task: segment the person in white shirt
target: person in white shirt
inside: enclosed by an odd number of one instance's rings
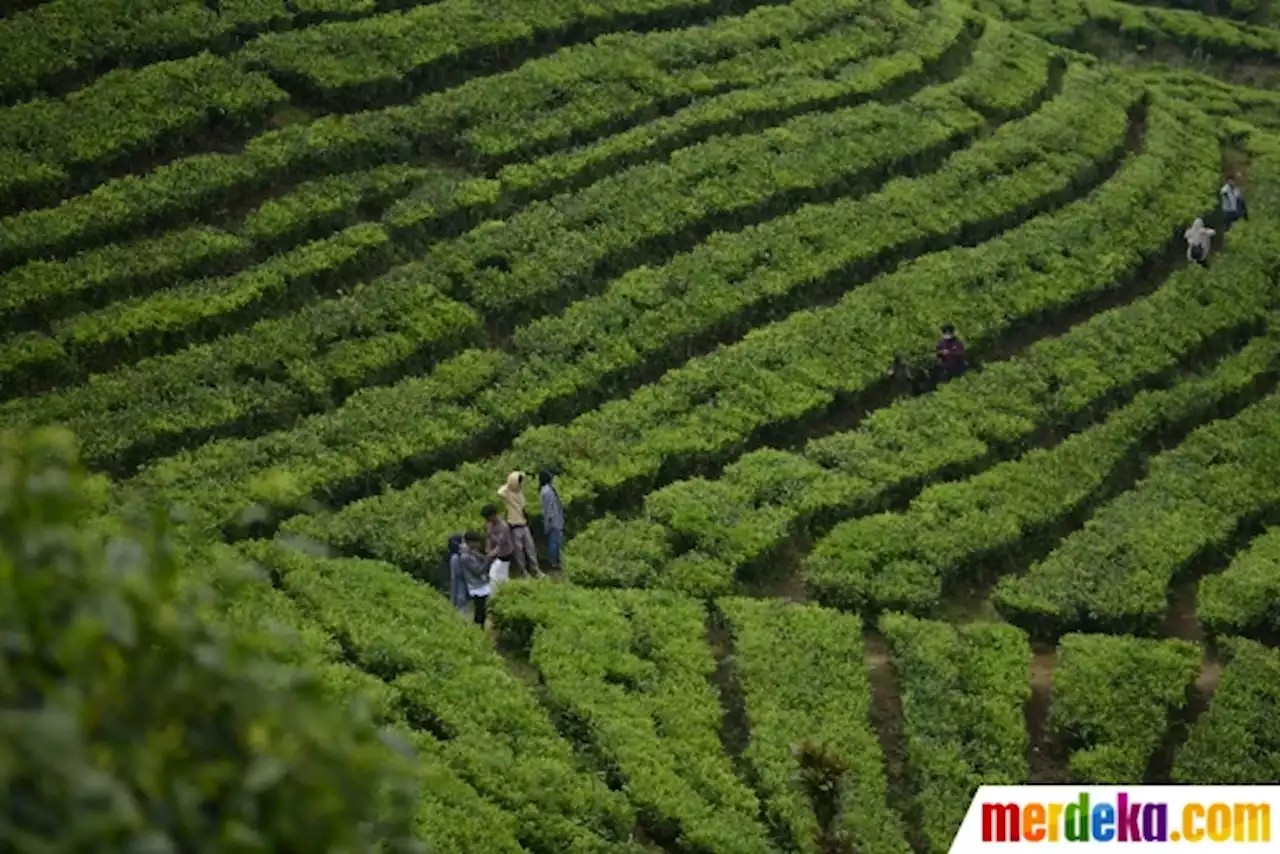
[[[1236,220],[1247,218],[1247,207],[1235,176],[1230,176],[1219,192],[1222,212],[1224,219],[1224,232],[1230,229]]]
[[[1188,246],[1187,259],[1198,263],[1202,266],[1208,266],[1207,261],[1212,238],[1216,233],[1214,229],[1207,228],[1201,218],[1196,218],[1191,226],[1185,233],[1185,239]]]

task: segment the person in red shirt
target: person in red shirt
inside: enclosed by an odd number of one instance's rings
[[[967,369],[964,344],[955,334],[955,327],[951,324],[946,324],[941,328],[942,336],[936,346],[937,367],[940,381],[951,379],[962,375]]]

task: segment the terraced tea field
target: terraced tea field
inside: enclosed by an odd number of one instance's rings
[[[1262,783],[1280,781],[1280,650],[1280,24],[1184,9],[1093,0],[45,0],[0,16],[0,430],[66,425],[100,480],[104,528],[157,503],[179,510],[182,547],[205,560],[252,559],[267,575],[224,605],[232,626],[296,628],[295,660],[321,672],[336,699],[363,698],[416,745],[424,782],[417,829],[436,852],[527,854],[618,852],[935,854],[946,851],[977,785],[1034,782]],[[562,575],[503,586],[486,632],[459,618],[441,588],[445,541],[479,519],[510,471],[557,466],[570,534]],[[1204,268],[1185,262],[1180,230],[1202,214],[1213,224],[1225,172],[1240,172],[1251,216],[1233,227]],[[933,388],[898,388],[885,375],[897,351],[925,373],[940,325],[953,322],[968,348],[970,371]]]

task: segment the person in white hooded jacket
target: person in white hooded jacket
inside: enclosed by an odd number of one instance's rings
[[[1196,218],[1191,226],[1185,233],[1185,239],[1188,245],[1187,254],[1187,259],[1207,267],[1207,261],[1212,239],[1216,232],[1204,225],[1202,218]]]
[[[511,530],[515,548],[514,559],[516,567],[527,576],[546,577],[539,567],[535,543],[529,528],[525,510],[525,497],[523,493],[524,474],[514,470],[508,476],[505,484],[496,492],[506,505],[506,520]]]

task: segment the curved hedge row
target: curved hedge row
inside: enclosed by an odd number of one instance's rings
[[[437,344],[441,324],[432,322],[444,283],[426,263],[408,263],[336,300],[321,301],[289,319],[265,322],[214,345],[216,360],[191,351],[151,360],[106,377],[96,377],[91,385],[3,407],[8,422],[67,421],[83,439],[88,459],[126,472],[135,461],[207,436],[255,430],[303,410],[324,408],[330,395],[339,400],[355,389],[408,373],[444,352]],[[822,103],[835,92],[868,91],[886,82],[884,75],[915,73],[934,56],[948,51],[963,30],[963,18],[953,17],[950,25],[928,30],[919,52],[892,57],[834,81],[801,79],[760,92],[744,91],[743,111],[767,109],[771,103],[794,104],[787,98],[815,96]],[[491,200],[492,181],[462,181],[449,189],[449,176],[430,182],[429,194],[389,217],[420,232],[421,219],[463,213],[455,205],[482,206]],[[543,340],[568,340],[566,336],[589,334],[596,329],[568,319],[516,332],[513,343],[516,357],[528,363],[545,347]],[[982,89],[982,102],[1005,114],[1035,88]],[[144,418],[123,424],[130,407],[145,406],[162,394],[168,413],[165,419]],[[306,185],[278,203],[299,207],[300,225],[305,224],[310,187]],[[173,376],[212,376],[216,371],[220,378],[214,391],[204,382],[194,382],[184,391],[175,392]],[[242,377],[265,375],[285,378],[285,388],[248,388]],[[36,261],[7,275],[43,277],[54,265]],[[342,335],[334,329],[332,318],[362,318],[359,328]],[[451,312],[444,318],[470,335],[476,322]],[[331,342],[350,337],[339,357],[326,357]],[[910,113],[868,110],[847,116],[904,116]],[[281,364],[263,364],[261,354],[272,351],[284,354]],[[689,112],[734,107],[711,99]],[[548,187],[558,183],[564,172],[557,167],[545,171]],[[653,139],[625,134],[633,144],[641,150]],[[318,180],[316,198],[323,200],[330,187]],[[529,182],[517,180],[516,195],[530,191]],[[1013,54],[1026,50],[1007,32]],[[80,266],[67,261],[70,269],[57,274],[75,276]],[[731,109],[719,118],[743,118]],[[268,201],[258,211],[274,208],[278,201]],[[606,162],[589,155],[583,164]],[[1003,61],[993,52],[987,65]],[[210,413],[220,413],[221,421],[210,421]],[[721,156],[734,153],[721,144]],[[1020,78],[1030,85],[1036,78]]]
[[[338,174],[304,183],[283,195],[270,198],[243,216],[237,223],[219,228],[200,226],[176,229],[153,237],[91,249],[64,260],[34,260],[0,275],[0,327],[13,330],[48,327],[55,321],[82,312],[88,312],[119,299],[137,296],[174,286],[198,272],[208,278],[288,250],[309,239],[317,239],[357,224],[367,215],[423,184],[441,184],[457,176],[449,170],[393,164],[350,173]]]
[[[303,605],[303,611],[331,631],[360,667],[388,681],[397,694],[397,704],[410,724],[436,738],[438,755],[464,780],[489,800],[514,816],[514,834],[525,849],[601,854],[624,850],[636,816],[621,794],[609,791],[599,778],[581,769],[570,744],[557,733],[531,693],[507,671],[485,636],[463,621],[447,600],[388,565],[364,561],[318,559],[266,541],[246,545],[243,550],[278,577],[284,589]]]
[[[1280,652],[1249,640],[1231,638],[1219,643],[1226,663],[1207,712],[1196,721],[1186,745],[1175,757],[1173,782],[1186,785],[1248,785],[1280,779],[1280,741],[1275,737],[1274,710],[1280,699]]]
[[[0,109],[0,161],[11,166],[0,174],[0,209],[32,208],[53,202],[75,189],[84,190],[103,179],[125,158],[142,152],[151,156],[173,150],[205,133],[239,132],[256,124],[289,97],[264,74],[247,72],[224,59],[204,53],[192,58],[109,72],[89,86],[61,99],[39,99]]]
[[[982,785],[1022,785],[1028,779],[1028,735],[1022,707],[1032,698],[1028,672],[1033,655],[1025,634],[1011,626],[992,623],[975,623],[958,626],[920,620],[899,614],[887,614],[877,624],[887,637],[901,688],[908,761],[915,780],[915,796],[923,816],[923,834],[930,852],[941,854],[949,849],[977,788]]]
[[[240,55],[249,66],[265,68],[310,98],[341,107],[348,104],[358,107],[379,97],[399,97],[418,84],[440,89],[454,84],[478,56],[522,55],[522,51],[567,38],[580,42],[611,31],[687,27],[705,17],[745,11],[756,5],[775,5],[779,0],[516,0],[439,0],[428,5],[352,21],[333,22],[290,32],[268,34],[247,45]]]
[[[977,8],[1005,17],[1038,36],[1069,45],[1081,43],[1081,39],[1096,30],[1120,36],[1124,40],[1140,46],[1174,45],[1184,49],[1230,60],[1254,59],[1273,60],[1280,56],[1280,30],[1234,22],[1185,10],[1136,5],[1110,0],[979,0]]]
[[[867,675],[860,617],[776,600],[734,599],[718,601],[733,636],[732,666],[744,692],[744,709],[750,732],[744,755],[764,800],[765,815],[791,845],[804,854],[813,854],[839,845],[870,854],[907,854],[908,848],[901,819],[889,806],[882,748],[871,726],[871,687]],[[819,825],[816,801],[825,801],[830,826]]]
[[[1141,347],[1141,330],[1160,330],[1181,314],[1189,292],[1177,287],[1130,309],[1110,311],[1059,338],[1035,346],[1029,355],[947,384],[932,395],[902,402],[867,417],[858,430],[815,441],[803,456],[773,451],[752,452],[728,468],[720,480],[692,479],[655,491],[646,498],[644,518],[621,525],[605,520],[571,543],[566,566],[574,579],[588,583],[629,584],[725,585],[740,567],[757,562],[810,521],[836,518],[875,508],[887,496],[999,453],[1007,453],[1035,432],[1066,424],[1109,395],[1169,368],[1216,330],[1256,322],[1259,308],[1241,316],[1225,305],[1221,314],[1208,314],[1206,331],[1183,322],[1173,325],[1185,350]],[[1185,163],[1182,158],[1202,147],[1209,128],[1157,110],[1151,116],[1147,151],[1087,199],[982,246],[923,258],[884,280],[880,300],[867,285],[834,309],[801,316],[770,333],[758,332],[742,343],[742,355],[758,366],[785,357],[798,376],[841,376],[839,392],[866,390],[880,381],[895,345],[927,348],[940,322],[957,320],[973,346],[999,338],[1017,318],[1039,319],[1056,308],[1120,285],[1141,270],[1144,260],[1164,252],[1169,230],[1216,180],[1212,156]],[[901,305],[903,294],[929,280],[937,281],[937,298],[914,301],[919,320],[902,315],[903,332],[885,333],[886,307]],[[1097,368],[1081,371],[1083,353],[1097,354]],[[1109,226],[1125,215],[1130,228],[1121,234]],[[686,567],[703,575],[679,579]],[[867,352],[871,341],[881,341],[880,351]],[[1054,385],[1063,389],[1058,397],[1047,395]],[[961,301],[944,295],[966,293]]]
[[[539,675],[545,701],[582,750],[595,757],[611,787],[625,790],[647,834],[664,847],[741,854],[770,854],[776,850],[759,819],[760,803],[735,773],[719,737],[722,712],[709,680],[716,666],[706,640],[705,612],[700,602],[646,591],[596,592],[564,585],[512,580],[494,598],[494,622],[500,633],[525,649]]]
[[[1040,634],[1054,634],[1077,628],[1130,631],[1145,634],[1158,630],[1167,609],[1167,589],[1176,574],[1208,550],[1227,547],[1238,532],[1280,508],[1280,396],[1274,393],[1235,416],[1203,427],[1174,449],[1151,459],[1147,476],[1136,488],[1095,512],[1087,526],[1066,538],[1046,559],[1032,566],[1025,576],[1003,580],[993,593],[993,602],[1005,617]]]
[[[1272,527],[1252,541],[1247,549],[1237,554],[1223,573],[1204,578],[1200,583],[1197,601],[1197,617],[1207,630],[1214,635],[1266,633],[1273,636],[1280,633],[1280,528]]]
[[[689,288],[686,323],[742,305],[808,285],[822,266],[833,272],[930,240],[953,240],[971,229],[1017,216],[1018,207],[1052,205],[1054,188],[1064,194],[1114,161],[1126,128],[1124,95],[1102,83],[1097,90],[1086,84],[1085,76],[1076,96],[1059,99],[1027,121],[1007,125],[974,147],[955,155],[942,171],[923,178],[896,179],[870,198],[805,208],[798,213],[731,235],[721,235],[659,270],[642,269],[623,278],[610,289],[633,305],[648,305],[658,310],[643,314],[614,312],[597,322],[609,331],[614,346],[625,341],[616,331],[623,318],[644,324],[648,337],[681,315],[661,294]],[[359,433],[386,432],[388,417],[403,423],[404,404],[375,406],[373,402],[403,399],[414,380],[389,389],[370,389],[335,413],[318,419],[306,440],[303,426],[291,432],[286,445],[270,437],[252,443],[227,443],[192,454],[194,465],[178,458],[144,475],[140,483],[178,482],[203,469],[202,484],[225,479],[236,468],[253,477],[264,464],[292,478],[302,495],[324,489],[331,495],[355,477],[382,479],[366,460],[340,469],[305,462],[317,458],[303,441],[317,448],[349,433],[341,425],[360,423]],[[573,426],[533,430],[524,442],[555,445],[536,454],[561,458],[575,433],[620,429],[627,438],[615,448],[653,462],[653,453],[630,440],[639,424],[661,419],[665,429],[678,408],[688,411],[674,378],[580,418]],[[402,464],[408,457],[403,449],[417,447],[417,454],[439,453],[441,435],[472,439],[474,430],[458,431],[450,422],[416,422],[405,427],[431,439],[431,445],[412,439],[412,433],[399,434],[398,445],[387,447],[386,463]],[[1089,110],[1093,116],[1087,140],[1062,134],[1072,110]],[[1021,164],[1017,179],[993,184],[979,178],[1004,162]],[[515,403],[509,396],[477,410],[481,417],[508,419]],[[1117,94],[1104,126],[1098,100],[1108,90]],[[860,244],[849,244],[837,237],[857,229],[868,235]],[[701,375],[709,360],[691,365],[684,375]],[[558,384],[577,378],[562,371],[547,378]],[[882,226],[878,238],[871,238],[870,228],[893,221],[894,227]],[[810,246],[828,244],[826,253],[815,256]],[[291,465],[280,453],[291,454],[304,465]],[[524,387],[542,395],[542,388],[526,381]],[[917,216],[921,222],[910,227],[904,217]],[[475,502],[466,498],[454,506],[469,507]],[[582,302],[571,315],[591,304]],[[532,448],[515,452],[528,457]],[[655,403],[654,394],[668,398]]]
[[[107,60],[129,64],[143,64],[190,55],[204,48],[229,48],[237,35],[256,33],[288,18],[287,5],[283,0],[228,0],[213,7],[198,0],[53,0],[0,20],[0,98],[9,99],[32,94],[37,88],[82,75]]]
[[[100,310],[53,321],[51,333],[23,332],[0,346],[0,373],[7,391],[38,390],[80,377],[90,365],[105,369],[124,362],[135,361],[157,350],[169,349],[236,330],[247,320],[262,312],[264,306],[287,306],[313,297],[386,263],[389,237],[384,230],[364,222],[270,259],[245,271],[223,278],[204,280],[143,296],[119,300]]]
[[[1121,785],[1144,779],[1148,764],[1163,739],[1172,715],[1183,708],[1201,667],[1201,650],[1194,644],[1176,639],[1155,640],[1120,636],[1069,634],[1059,640],[1053,674],[1053,699],[1050,725],[1057,733],[1061,743],[1070,751],[1069,764],[1073,777],[1081,783],[1097,785]]]
[[[797,0],[794,8],[765,9],[674,33],[624,35],[524,64],[514,72],[480,78],[467,85],[423,97],[407,105],[340,116],[328,116],[259,135],[234,154],[199,154],[167,164],[145,174],[120,177],[53,207],[0,219],[0,265],[56,252],[76,251],[162,223],[169,225],[253,193],[318,174],[419,159],[424,150],[464,148],[461,137],[478,107],[487,105],[492,121],[516,122],[522,115],[558,115],[565,139],[611,131],[653,116],[639,103],[602,126],[589,81],[607,67],[616,85],[642,92],[650,87],[649,108],[685,102],[700,92],[702,74],[666,72],[663,66],[700,47],[720,60],[700,70],[728,89],[759,84],[766,61],[790,59],[796,68],[826,69],[830,45],[804,43],[807,34],[851,18],[852,11],[865,8],[859,0]],[[873,53],[878,45],[891,45],[894,32],[912,30],[910,23],[893,27],[893,19],[905,15],[908,21],[933,21],[936,15],[912,12],[896,0],[874,3],[864,22],[871,34],[883,29],[880,36],[862,40],[853,56]],[[761,46],[774,37],[799,39],[799,46],[788,51]],[[845,51],[834,58],[836,67],[853,58]],[[739,54],[757,56],[757,62],[736,63]],[[636,102],[615,90],[618,103]],[[582,94],[566,99],[564,89]]]
[[[1203,377],[1192,375],[1165,389],[1142,392],[1095,427],[1073,433],[1055,447],[1035,449],[1021,457],[995,466],[968,480],[932,485],[915,498],[906,512],[863,517],[840,525],[818,543],[803,565],[804,579],[820,600],[847,607],[887,607],[929,612],[941,607],[945,585],[997,574],[1007,563],[1018,567],[1028,549],[1033,555],[1042,533],[1116,491],[1114,484],[1136,476],[1144,453],[1199,424],[1232,411],[1232,407],[1255,396],[1258,386],[1280,380],[1280,329],[1274,329],[1241,352],[1222,361]]]

